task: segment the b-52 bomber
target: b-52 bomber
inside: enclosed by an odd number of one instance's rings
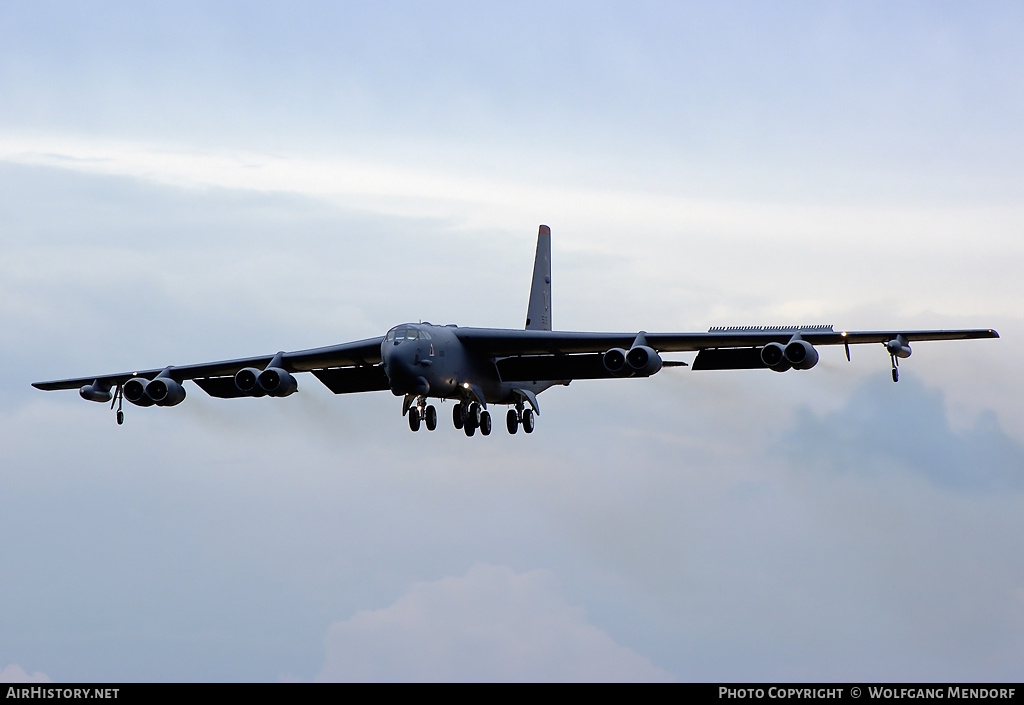
[[[843,345],[849,360],[851,344],[881,343],[890,357],[892,380],[899,381],[898,362],[911,356],[911,342],[1000,337],[993,329],[837,331],[831,326],[778,326],[714,327],[705,332],[680,333],[614,332],[568,332],[552,330],[551,293],[551,236],[549,227],[540,225],[525,329],[469,328],[420,322],[397,325],[385,335],[326,347],[213,362],[33,383],[40,390],[78,389],[83,400],[117,405],[116,423],[124,423],[123,400],[138,406],[175,406],[186,399],[185,382],[190,380],[212,397],[286,397],[298,391],[297,373],[309,372],[336,394],[389,390],[403,399],[402,410],[412,431],[437,428],[438,414],[430,399],[453,400],[453,425],[469,436],[491,434],[492,422],[488,405],[507,405],[506,422],[508,433],[533,432],[540,412],[537,395],[550,387],[581,379],[646,378],[665,368],[686,366],[687,362],[664,360],[661,353],[696,352],[692,370],[768,369],[778,372],[813,369],[819,359],[818,346]]]

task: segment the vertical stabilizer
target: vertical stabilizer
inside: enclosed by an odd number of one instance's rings
[[[539,230],[532,282],[525,329],[530,330],[552,330],[551,305],[551,251],[550,228],[545,225],[540,225]]]

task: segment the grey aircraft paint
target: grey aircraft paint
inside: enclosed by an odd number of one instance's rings
[[[664,352],[698,352],[691,369],[706,370],[766,368],[779,372],[811,369],[818,361],[817,345],[844,345],[848,359],[850,344],[881,343],[890,355],[892,380],[898,381],[898,361],[911,356],[911,342],[1000,337],[993,329],[836,331],[830,326],[776,326],[714,327],[705,333],[606,333],[553,331],[551,310],[551,239],[549,226],[540,225],[525,329],[465,328],[427,323],[403,324],[392,328],[386,335],[327,347],[206,363],[33,383],[41,390],[77,389],[85,400],[117,405],[117,423],[123,423],[123,400],[139,406],[176,406],[187,397],[183,382],[191,380],[209,395],[220,398],[286,396],[298,391],[297,373],[310,372],[336,394],[389,390],[403,399],[402,412],[415,432],[423,423],[430,431],[437,427],[437,411],[428,401],[433,398],[456,400],[451,421],[468,435],[491,433],[492,424],[488,404],[507,404],[506,425],[509,433],[532,432],[539,409],[537,395],[554,385],[567,385],[574,379],[602,379],[652,376],[666,366],[687,366],[687,362],[662,360]]]

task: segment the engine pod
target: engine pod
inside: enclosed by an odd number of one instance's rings
[[[258,377],[261,371],[252,367],[239,370],[234,376],[234,382],[237,389],[242,392],[247,393],[251,393],[255,391],[263,391],[258,388]]]
[[[157,377],[146,386],[146,396],[152,400],[157,406],[174,406],[182,402],[186,398],[186,393],[184,387],[173,379],[165,377]]]
[[[626,358],[627,354],[625,350],[618,348],[613,348],[606,351],[602,357],[602,363],[605,369],[613,375],[622,377],[631,375],[632,371],[628,366]]]
[[[297,391],[297,382],[293,376],[283,369],[272,367],[268,367],[259,374],[257,378],[257,382],[259,386],[266,394],[276,397],[282,397],[287,396]]]
[[[819,355],[816,349],[809,343],[803,340],[792,340],[786,347],[784,351],[786,360],[791,364],[794,369],[805,370],[810,369],[816,365],[819,359]]]
[[[149,380],[142,377],[134,377],[123,384],[122,390],[123,398],[136,406],[146,407],[151,406],[155,403],[146,393]]]
[[[643,376],[649,376],[659,372],[663,365],[663,362],[659,354],[653,349],[647,346],[634,346],[626,355],[626,361],[635,374]]]
[[[765,366],[774,371],[780,372],[784,372],[791,368],[791,363],[786,358],[784,347],[778,343],[773,342],[765,345],[761,350],[760,357]]]

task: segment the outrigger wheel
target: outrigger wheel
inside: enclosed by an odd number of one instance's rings
[[[122,408],[123,402],[123,387],[119,384],[115,391],[114,396],[111,402],[111,409],[113,409],[115,402],[117,403],[116,422],[119,425],[123,425],[124,419],[124,413]]]

